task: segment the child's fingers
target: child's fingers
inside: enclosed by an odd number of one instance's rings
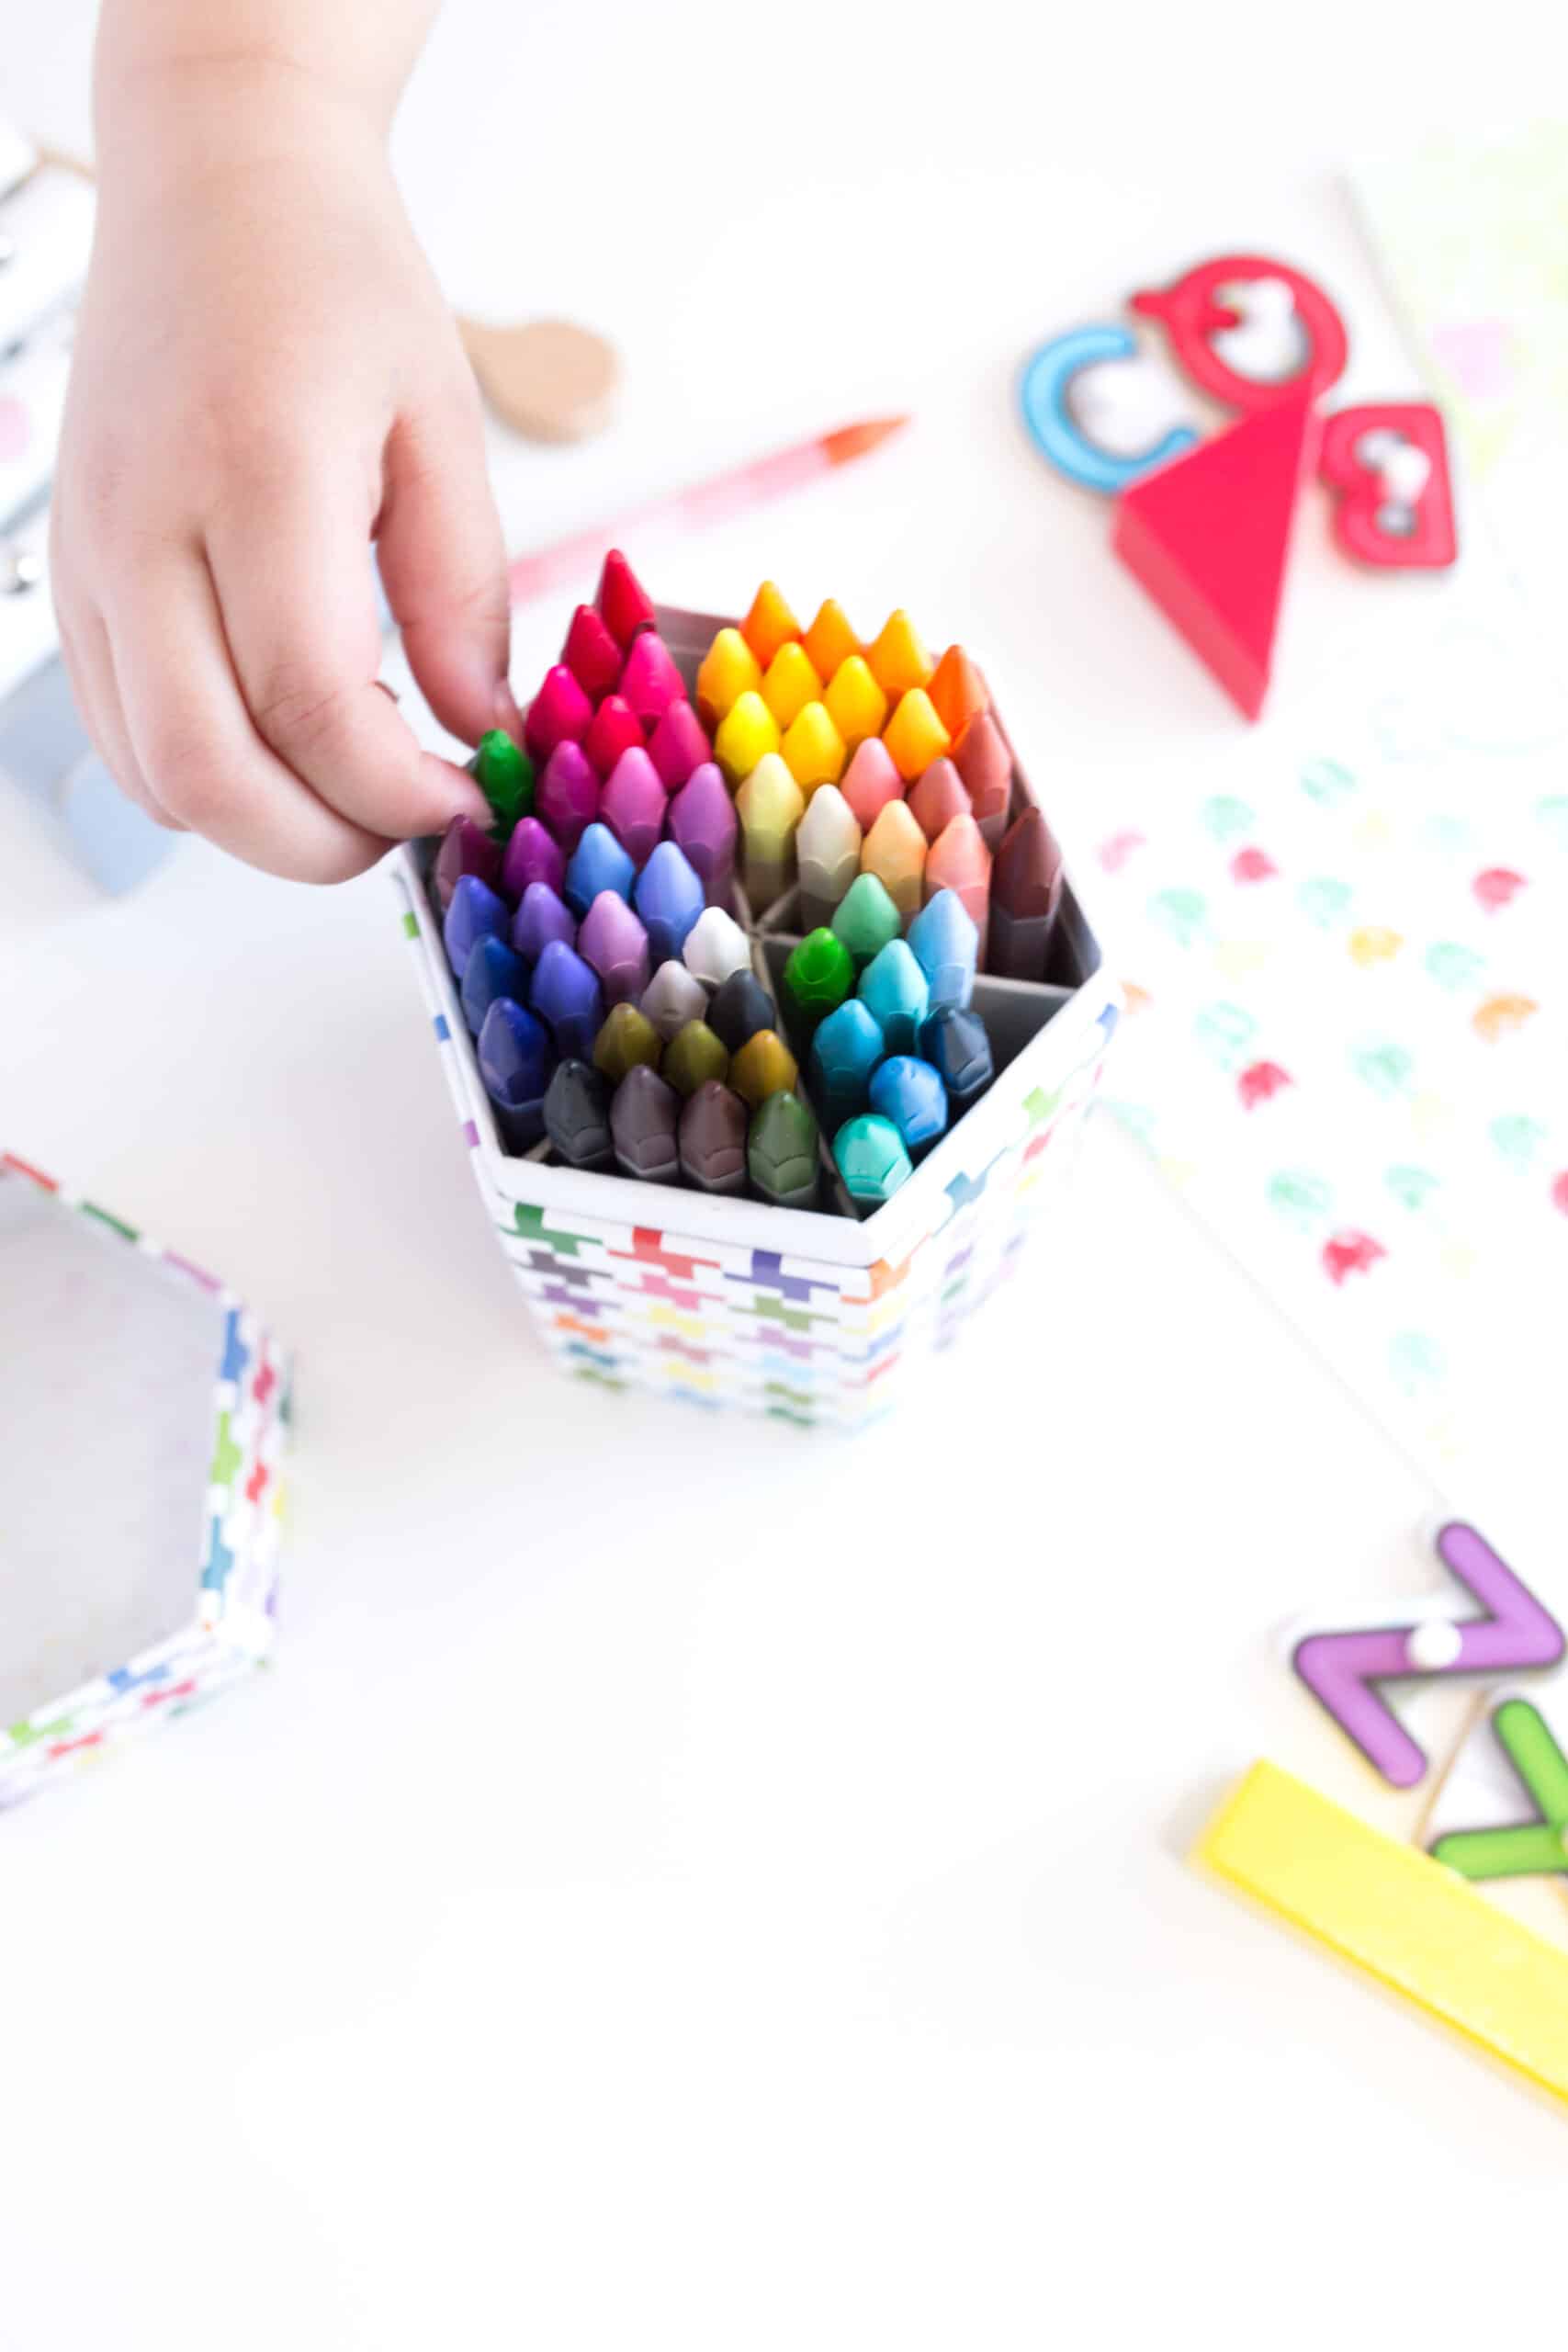
[[[455,399],[444,410],[400,418],[388,442],[378,548],[384,590],[400,630],[412,671],[441,723],[468,742],[497,725],[516,727],[516,714],[507,684],[511,616],[503,540],[486,469],[478,393]]]
[[[121,708],[107,632],[96,611],[77,612],[68,618],[62,603],[57,608],[61,648],[77,711],[91,741],[124,795],[157,824],[170,831],[187,830],[154,796],[135,756]]]

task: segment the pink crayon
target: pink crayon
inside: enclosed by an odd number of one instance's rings
[[[668,791],[673,794],[684,786],[698,767],[712,761],[712,747],[693,707],[683,696],[670,703],[659,718],[649,742],[649,754]]]
[[[573,615],[560,659],[595,704],[615,688],[619,680],[623,658],[620,647],[602,616],[592,605],[579,605]]]
[[[701,879],[707,903],[728,910],[732,899],[735,854],[739,825],[731,798],[716,763],[705,760],[670,803],[669,822],[671,836]]]
[[[973,813],[987,849],[994,851],[999,844],[1008,823],[1011,797],[1012,772],[1010,756],[997,723],[987,709],[976,715],[964,729],[953,752],[953,763],[970,796]]]
[[[644,865],[662,835],[667,809],[665,788],[648,752],[639,744],[624,752],[604,787],[600,807],[600,817],[615,834],[639,870]]]
[[[577,952],[601,978],[606,1005],[627,1001],[636,1004],[649,985],[650,973],[649,945],[645,927],[623,898],[608,888],[595,896],[578,931]]]
[[[543,883],[558,895],[563,889],[567,855],[555,833],[532,814],[518,823],[507,846],[502,870],[502,888],[515,905],[533,883]]]
[[[615,693],[604,699],[587,729],[584,748],[600,777],[607,777],[626,750],[644,746],[644,733],[640,724],[623,697]]]
[[[928,768],[908,795],[909,807],[929,842],[934,843],[950,822],[957,816],[972,814],[970,797],[950,758],[940,758]]]
[[[599,775],[582,745],[569,741],[557,747],[546,765],[536,790],[536,815],[548,826],[568,856],[575,850],[584,831],[598,817],[601,788]]]
[[[560,742],[570,740],[581,741],[587,735],[594,715],[592,703],[574,675],[564,664],[558,664],[547,673],[525,720],[525,745],[536,763],[545,762]]]
[[[883,808],[904,794],[904,783],[890,754],[879,738],[870,737],[857,748],[839,786],[863,834],[871,830]]]
[[[657,630],[649,628],[637,636],[626,658],[618,691],[645,729],[652,729],[672,704],[685,700],[685,685],[680,671]]]

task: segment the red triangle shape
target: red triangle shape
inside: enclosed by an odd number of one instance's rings
[[[1258,717],[1267,692],[1300,484],[1315,452],[1316,422],[1309,397],[1263,409],[1127,488],[1119,498],[1111,547],[1249,719]]]

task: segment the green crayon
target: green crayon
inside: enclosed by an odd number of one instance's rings
[[[660,1068],[662,1075],[682,1098],[689,1098],[710,1080],[723,1085],[728,1072],[730,1057],[723,1044],[704,1021],[694,1019],[686,1023],[666,1048]]]
[[[533,813],[535,796],[535,770],[530,757],[503,729],[496,729],[483,734],[468,766],[491,807],[495,821],[492,836],[501,841],[508,840],[519,820]]]
[[[856,974],[850,949],[832,929],[820,926],[796,944],[785,963],[780,984],[781,1001],[793,1035],[803,1049],[819,1023],[852,994]]]
[[[792,1090],[772,1093],[752,1116],[748,1147],[748,1168],[753,1188],[770,1204],[801,1208],[816,1207],[820,1172],[818,1122],[810,1109]]]
[[[623,1001],[613,1008],[593,1040],[592,1064],[615,1087],[636,1067],[643,1066],[658,1070],[663,1047],[659,1033],[648,1017],[629,1001]]]
[[[856,974],[867,967],[888,943],[901,935],[902,921],[886,885],[874,875],[863,872],[855,880],[833,914],[830,928],[849,951]]]

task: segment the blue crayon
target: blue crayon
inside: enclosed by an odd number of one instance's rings
[[[813,1035],[808,1062],[809,1085],[826,1133],[830,1139],[841,1124],[867,1107],[869,1079],[887,1050],[881,1028],[867,1004],[852,997],[825,1018]]]
[[[510,1153],[522,1153],[544,1137],[544,1102],[555,1057],[548,1035],[538,1018],[513,1001],[502,998],[491,1004],[479,1036],[478,1060],[486,1091],[496,1112],[498,1127]]]
[[[880,1205],[893,1195],[911,1176],[913,1167],[896,1127],[885,1118],[870,1114],[854,1118],[840,1128],[833,1146],[833,1156],[845,1187],[855,1203],[870,1206]]]
[[[882,1028],[886,1051],[891,1054],[913,1054],[916,1050],[917,1032],[930,1012],[930,990],[927,978],[907,942],[900,938],[887,943],[862,975],[858,992]]]
[[[563,942],[547,944],[533,976],[529,998],[534,1011],[551,1031],[559,1056],[592,1062],[593,1043],[606,1015],[600,978],[587,962]]]
[[[478,876],[467,874],[457,879],[444,922],[443,933],[448,959],[455,976],[461,985],[473,947],[480,937],[491,936],[505,942],[510,925],[510,910],[500,896]]]
[[[907,935],[909,947],[929,980],[931,1011],[966,1007],[970,1001],[978,960],[979,942],[977,928],[956,893],[949,888],[939,890],[913,920]]]
[[[943,1079],[933,1064],[902,1054],[881,1062],[870,1080],[869,1097],[873,1112],[888,1120],[897,1130],[913,1160],[940,1138],[948,1125],[948,1095]]]
[[[647,931],[654,967],[681,956],[685,939],[705,909],[705,896],[702,881],[681,848],[668,840],[656,845],[635,885],[633,904]]]
[[[586,914],[594,899],[607,889],[630,903],[636,870],[634,861],[608,826],[597,820],[586,828],[566,870],[565,895],[568,905],[580,919]]]
[[[942,1078],[954,1111],[965,1109],[989,1084],[995,1073],[990,1042],[984,1023],[972,1010],[948,1008],[932,1015],[920,1029],[919,1049],[921,1057],[932,1065]]]
[[[558,939],[569,946],[576,946],[577,922],[559,895],[547,883],[535,882],[526,887],[512,928],[512,946],[530,967],[536,965],[549,942]]]
[[[468,958],[459,992],[462,1009],[471,1035],[479,1036],[492,1002],[503,998],[522,1003],[526,993],[527,975],[524,959],[501,939],[487,934],[476,941]]]

